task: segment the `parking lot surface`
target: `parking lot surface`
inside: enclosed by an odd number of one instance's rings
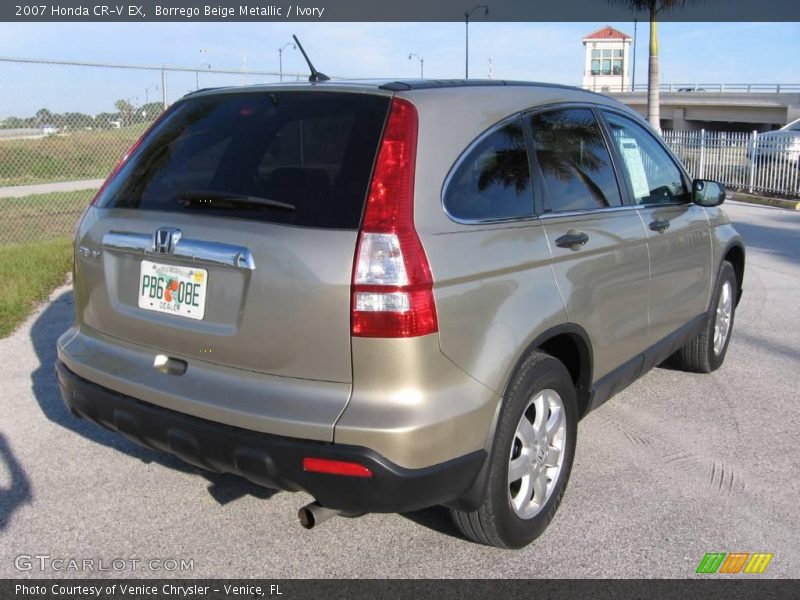
[[[725,366],[711,375],[695,375],[659,367],[581,421],[574,470],[562,505],[551,526],[538,541],[521,551],[506,551],[475,545],[459,538],[444,509],[434,508],[410,514],[369,515],[356,519],[336,518],[309,532],[299,526],[295,512],[311,498],[304,494],[274,493],[232,476],[202,473],[172,457],[140,448],[117,435],[69,415],[59,397],[54,371],[55,341],[74,319],[70,288],[61,288],[21,329],[0,343],[0,577],[100,576],[157,577],[688,577],[707,552],[769,552],[775,555],[762,577],[800,577],[800,402],[800,212],[728,202],[726,209],[749,245],[744,289]],[[16,568],[17,556],[37,554],[63,559],[126,560],[121,571],[83,572]],[[180,572],[129,566],[132,560],[192,560],[192,570]]]

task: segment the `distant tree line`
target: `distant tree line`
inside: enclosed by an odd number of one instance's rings
[[[23,129],[51,127],[63,131],[89,129],[109,129],[113,127],[149,122],[155,119],[163,110],[163,102],[153,102],[136,107],[126,100],[117,100],[115,104],[116,112],[103,112],[93,115],[77,112],[55,113],[46,108],[39,109],[32,117],[20,117],[12,116],[0,121],[0,129]]]

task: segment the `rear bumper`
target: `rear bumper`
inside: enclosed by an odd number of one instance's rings
[[[486,458],[486,451],[480,450],[426,468],[408,469],[395,464],[373,450],[358,446],[299,439],[257,432],[207,420],[150,404],[97,385],[76,375],[59,360],[56,365],[62,398],[72,413],[112,430],[145,447],[171,453],[196,466],[213,471],[237,474],[266,487],[291,491],[303,490],[315,497],[323,506],[344,511],[365,512],[403,512],[454,501],[470,488]],[[340,476],[303,471],[303,459],[310,457],[356,462],[370,469],[372,476],[368,478]]]

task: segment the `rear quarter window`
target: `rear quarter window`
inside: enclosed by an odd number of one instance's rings
[[[98,200],[100,207],[185,212],[251,219],[308,227],[356,229],[360,221],[370,176],[389,104],[388,97],[332,92],[266,92],[258,91],[201,96],[184,100],[150,133]],[[293,206],[294,210],[230,199],[234,197],[264,199]]]
[[[533,213],[533,197],[529,164],[524,131],[521,120],[516,119],[489,133],[479,140],[457,164],[447,183],[444,195],[444,206],[449,215],[458,220],[475,221],[508,219],[528,216]]]

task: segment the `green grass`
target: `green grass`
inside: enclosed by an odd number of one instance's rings
[[[6,337],[18,327],[32,311],[38,302],[46,300],[53,289],[64,283],[67,273],[72,269],[72,245],[70,237],[39,243],[0,246],[0,338]]]
[[[147,125],[141,124],[118,129],[67,132],[63,134],[33,139],[0,139],[0,186],[28,185],[47,182],[105,178],[124,154],[142,134]]]
[[[95,189],[70,192],[56,192],[47,194],[31,195],[19,198],[0,198],[0,252],[5,244],[26,243],[63,237],[71,237],[78,219],[95,194]]]

